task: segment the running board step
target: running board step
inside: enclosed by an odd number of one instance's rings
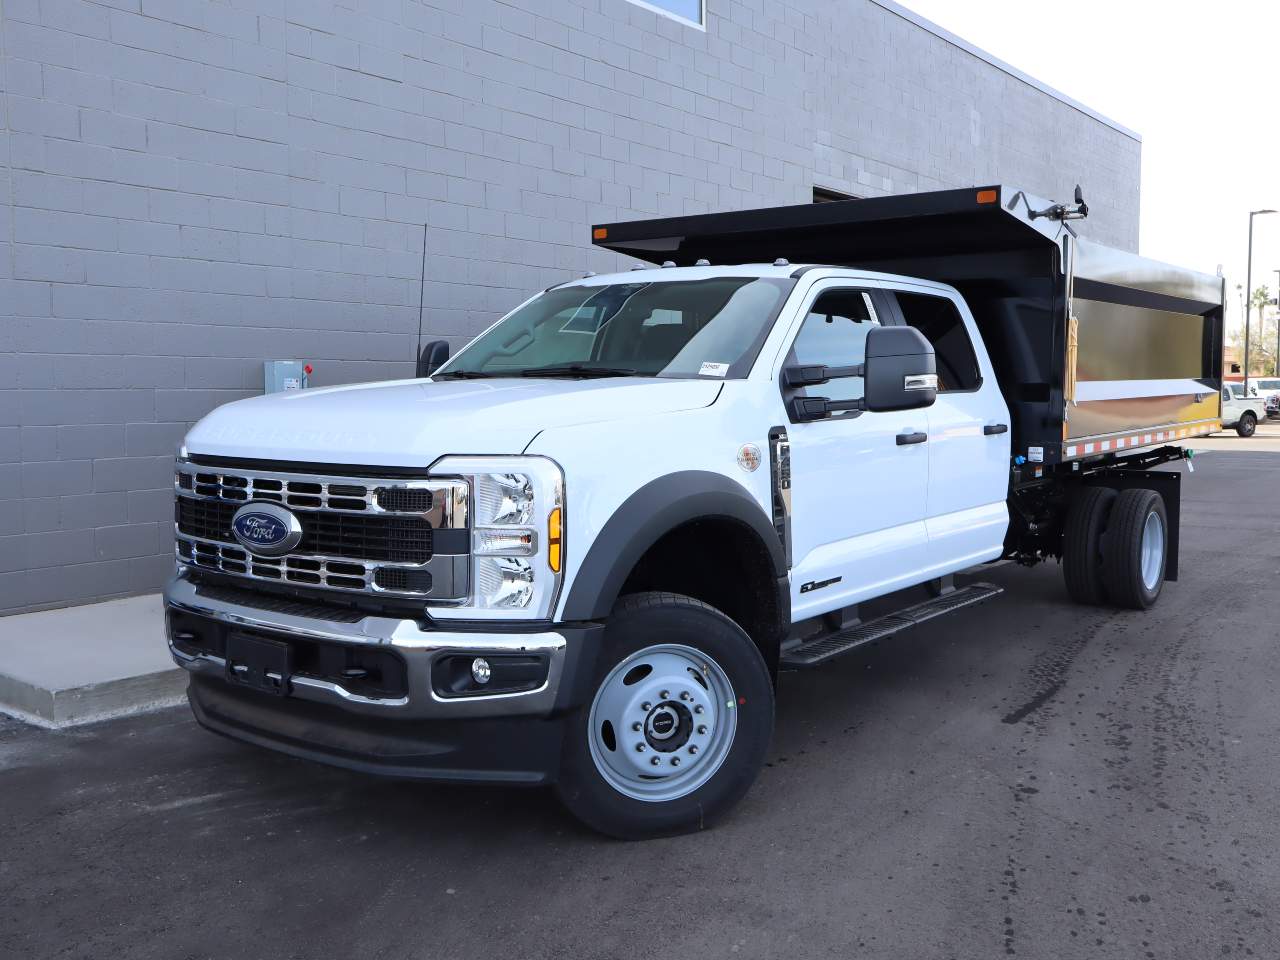
[[[918,624],[985,601],[1003,592],[1003,588],[989,583],[975,583],[957,588],[939,596],[874,620],[863,622],[835,633],[823,635],[803,642],[782,652],[780,659],[780,667],[794,669],[815,667],[865,644],[884,639]]]

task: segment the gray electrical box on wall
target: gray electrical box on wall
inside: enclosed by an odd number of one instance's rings
[[[312,368],[310,364],[303,361],[293,360],[264,360],[264,392],[269,393],[303,389],[307,387]]]

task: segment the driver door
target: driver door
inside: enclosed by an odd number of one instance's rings
[[[927,554],[925,515],[928,480],[927,410],[894,412],[841,411],[818,421],[788,423],[791,473],[792,620],[815,616],[918,582]],[[799,328],[781,366],[819,363],[833,368],[863,363],[867,330],[893,317],[880,289],[872,284],[827,280],[814,284]],[[779,370],[784,402],[797,395],[842,400],[862,398],[863,381],[860,377],[836,379],[820,385],[789,390]]]

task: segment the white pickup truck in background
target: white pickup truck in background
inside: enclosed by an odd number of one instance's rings
[[[1228,382],[1223,384],[1221,421],[1223,429],[1234,429],[1241,438],[1254,436],[1258,423],[1268,418],[1267,397],[1261,396],[1252,382],[1249,386],[1249,395],[1246,397],[1244,384]]]
[[[594,227],[595,243],[661,265],[559,284],[529,299],[446,362],[443,344],[429,345],[423,378],[278,394],[222,406],[190,430],[175,470],[177,574],[165,591],[172,656],[191,673],[189,699],[200,724],[236,739],[355,769],[421,779],[554,785],[570,811],[615,837],[646,837],[706,827],[747,791],[767,756],[779,671],[806,668],[1000,593],[997,586],[953,579],[984,561],[1060,559],[1074,601],[1145,609],[1178,574],[1179,473],[1148,469],[1184,457],[1178,442],[1220,427],[1222,282],[1082,241],[1068,224],[1087,211],[995,187]]]

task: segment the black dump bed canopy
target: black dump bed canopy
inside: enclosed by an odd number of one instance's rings
[[[948,281],[978,274],[1047,276],[1056,263],[1058,223],[1042,219],[1043,229],[1025,217],[1026,195],[1016,192],[1011,199],[1016,212],[1005,209],[1002,187],[992,186],[934,192],[600,225],[592,229],[595,244],[652,263],[671,261],[686,267],[703,258],[717,264],[769,262],[782,257],[792,262],[855,266]]]

